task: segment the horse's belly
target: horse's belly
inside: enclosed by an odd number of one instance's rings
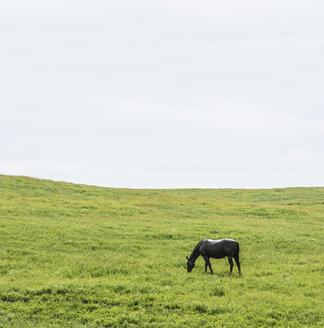
[[[211,254],[209,254],[209,256],[216,259],[220,259],[226,257],[226,254],[223,252],[217,253],[219,252],[211,252]]]
[[[205,247],[206,252],[209,257],[215,258],[218,259],[223,258],[227,255],[224,252],[223,246],[221,245],[216,245],[214,244],[209,246],[207,244]]]

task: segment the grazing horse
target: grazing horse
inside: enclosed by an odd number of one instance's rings
[[[210,261],[210,258],[214,258],[218,259],[223,258],[227,256],[230,266],[230,275],[232,272],[233,266],[233,262],[232,257],[234,257],[236,263],[238,268],[239,274],[241,274],[239,258],[239,243],[236,241],[231,239],[213,240],[209,239],[205,239],[200,241],[191,253],[190,258],[186,257],[188,261],[187,262],[187,272],[191,272],[195,265],[195,261],[200,255],[204,257],[205,263],[205,272],[206,274],[208,265],[210,269],[212,275],[213,272]]]

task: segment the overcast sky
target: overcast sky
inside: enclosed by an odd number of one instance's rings
[[[303,0],[275,1],[142,0],[120,1],[94,0],[88,1],[0,0],[0,174],[22,175],[105,186],[139,188],[226,187],[262,188],[296,186],[324,186],[324,1]]]

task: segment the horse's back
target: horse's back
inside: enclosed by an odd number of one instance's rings
[[[238,242],[232,239],[223,239],[219,240],[205,239],[202,243],[200,250],[201,255],[210,257],[215,258],[222,258],[228,256],[234,256],[239,250]]]

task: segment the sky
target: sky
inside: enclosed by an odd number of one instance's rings
[[[324,1],[302,0],[259,1],[179,0],[133,0],[129,1],[85,0],[44,1],[36,0],[0,0],[0,174],[19,175],[111,187],[140,188],[264,188],[324,185]]]

